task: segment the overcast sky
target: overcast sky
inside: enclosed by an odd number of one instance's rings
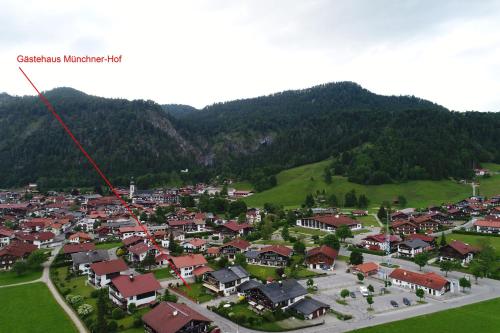
[[[33,94],[32,89],[19,73],[18,66],[22,67],[40,89],[45,90],[60,86],[69,86],[98,96],[151,99],[161,103],[179,103],[200,107],[217,102],[262,95],[289,89],[297,89],[334,81],[353,81],[378,94],[420,96],[455,110],[500,111],[500,1],[461,1],[347,0],[343,1],[311,0],[188,1],[36,1],[2,0],[0,7],[0,91],[18,95]],[[62,56],[66,54],[97,56],[111,54],[123,54],[123,64],[20,64],[15,60],[18,55]]]

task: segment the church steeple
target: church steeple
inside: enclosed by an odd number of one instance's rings
[[[130,182],[129,195],[129,199],[133,199],[134,194],[136,189],[133,177],[132,177]]]

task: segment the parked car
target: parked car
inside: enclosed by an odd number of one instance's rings
[[[411,302],[408,298],[404,297],[406,298],[403,298],[403,303],[408,306],[412,305],[411,304]]]
[[[393,300],[391,300],[390,303],[393,307],[397,308],[399,306],[397,302]]]
[[[355,292],[350,292],[350,297],[352,298],[356,298],[356,296]]]
[[[359,287],[361,295],[365,297],[369,296],[369,292],[367,287],[363,286],[360,286],[360,289]]]

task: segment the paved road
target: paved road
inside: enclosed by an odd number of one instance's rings
[[[79,333],[88,333],[88,331],[77,315],[69,305],[62,298],[55,287],[50,279],[49,275],[50,271],[50,266],[61,247],[61,246],[52,249],[52,254],[49,260],[43,264],[43,269],[42,276],[38,279],[26,282],[19,283],[2,286],[0,288],[3,288],[21,285],[32,284],[32,283],[41,282],[45,283],[48,287],[53,296],[57,302],[67,314],[73,322],[77,329]]]

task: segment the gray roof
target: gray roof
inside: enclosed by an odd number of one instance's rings
[[[112,228],[128,227],[137,225],[136,224],[135,221],[131,220],[125,220],[109,222],[104,223],[101,225],[106,226]]]
[[[415,238],[417,239],[408,240],[400,243],[400,245],[404,245],[410,248],[415,248],[424,247],[424,248],[429,246],[431,245],[421,239]]]
[[[77,265],[102,261],[106,261],[109,260],[109,255],[107,250],[105,249],[101,249],[97,250],[92,250],[94,251],[75,253],[71,255],[71,256],[73,263]]]
[[[237,287],[237,290],[241,292],[259,287],[260,286],[262,286],[262,283],[256,280],[248,280]]]
[[[275,282],[264,285],[258,287],[262,292],[265,295],[274,303],[278,303],[284,301],[307,294],[307,290],[294,279],[290,279],[280,282]]]
[[[249,250],[244,253],[246,258],[248,258],[253,259],[258,258],[260,252],[258,251],[253,250]]]
[[[248,277],[249,276],[248,272],[238,265],[234,266],[233,266],[226,268],[225,268],[212,272],[206,273],[208,274],[215,278],[215,279],[221,283],[225,283]]]
[[[304,298],[291,306],[291,309],[293,309],[298,312],[306,316],[311,314],[321,308],[330,308],[330,306],[317,300],[309,298]]]

